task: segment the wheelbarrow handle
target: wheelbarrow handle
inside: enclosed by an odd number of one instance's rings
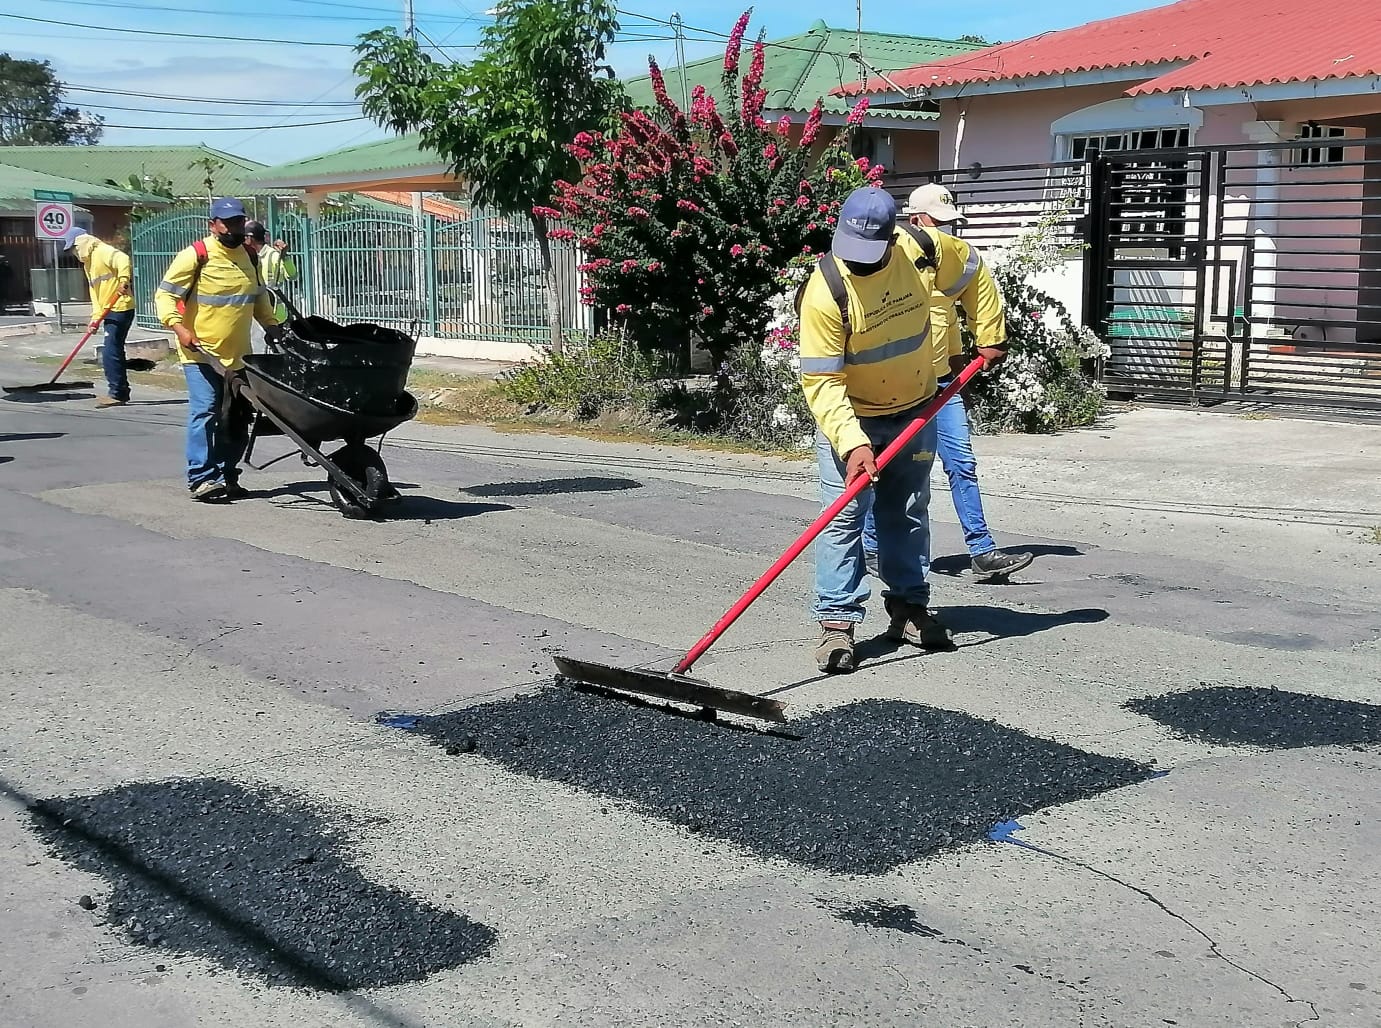
[[[868,475],[858,475],[785,552],[686,654],[673,670],[672,674],[685,674],[710,647],[861,492],[872,483]],[[951,398],[962,390],[986,365],[984,358],[978,357],[968,364],[947,387],[926,403],[918,415],[878,456],[876,465],[880,472],[925,426]]]

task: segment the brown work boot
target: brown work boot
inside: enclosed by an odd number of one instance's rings
[[[822,632],[815,654],[819,670],[829,673],[849,673],[855,669],[854,639],[854,623],[827,621],[820,623]]]
[[[885,601],[885,607],[891,619],[885,635],[890,639],[928,649],[950,649],[953,645],[949,630],[932,612],[922,605],[911,604],[889,596]]]
[[[127,405],[129,401],[120,399],[113,397],[108,396],[97,399],[95,406],[98,409],[102,409]]]

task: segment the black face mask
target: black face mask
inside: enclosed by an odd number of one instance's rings
[[[244,243],[246,236],[244,232],[224,232],[217,235],[217,240],[224,246],[228,248],[235,248],[240,246]]]

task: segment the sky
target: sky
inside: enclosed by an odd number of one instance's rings
[[[240,0],[219,10],[202,0],[43,0],[32,4],[5,3],[0,9],[0,49],[18,58],[50,60],[69,90],[67,101],[104,116],[108,126],[101,141],[112,144],[192,144],[201,143],[273,165],[386,137],[386,132],[362,117],[354,102],[351,46],[360,33],[385,24],[402,25],[403,0]],[[986,0],[907,5],[863,0],[863,29],[944,38],[975,34],[991,41],[1008,41],[1159,5],[1169,0]],[[620,0],[622,29],[611,59],[621,77],[645,73],[649,54],[666,67],[675,65],[675,46],[667,21],[678,9],[687,23],[687,60],[723,52],[723,38],[743,9],[742,1]],[[419,38],[446,59],[465,61],[487,20],[484,0],[414,0]],[[857,7],[818,0],[758,0],[749,34],[765,29],[769,40],[803,32],[819,19],[836,28],[856,25]]]

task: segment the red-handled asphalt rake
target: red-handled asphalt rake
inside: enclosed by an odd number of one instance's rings
[[[694,663],[711,647],[849,503],[871,483],[867,476],[858,476],[843,492],[683,657],[670,672],[617,667],[560,656],[554,658],[559,672],[571,680],[604,689],[646,695],[773,722],[786,722],[783,702],[745,692],[721,688],[687,675]],[[878,456],[876,463],[880,472],[956,393],[960,392],[985,366],[983,358],[975,358],[953,381],[923,407],[916,419]]]

